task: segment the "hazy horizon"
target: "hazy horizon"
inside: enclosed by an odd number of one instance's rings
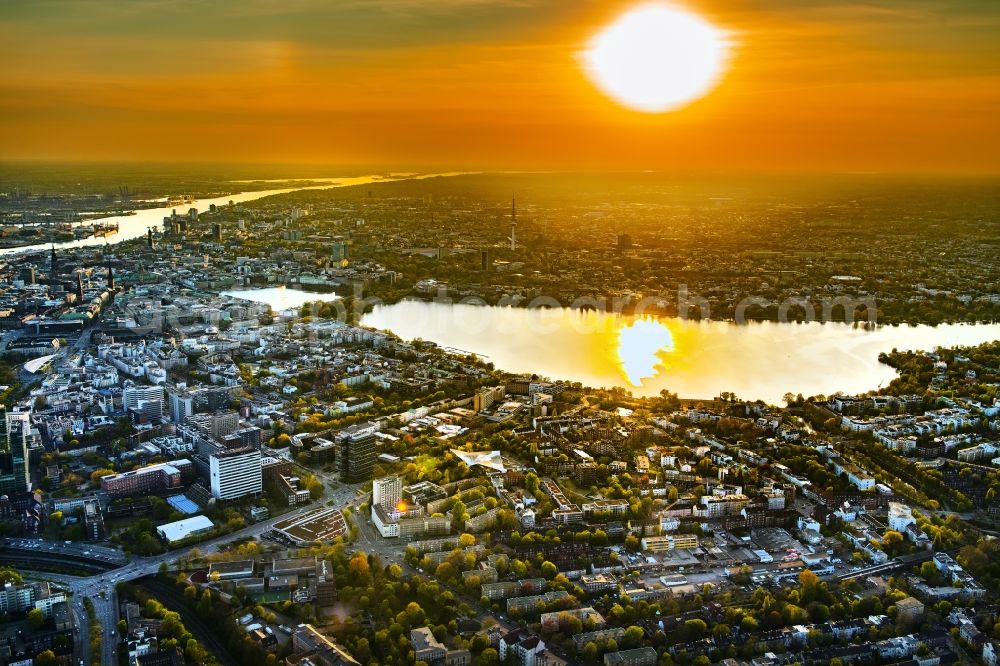
[[[0,8],[4,58],[0,59],[0,159],[288,163],[451,166],[465,170],[573,168],[947,172],[994,173],[1000,170],[1000,46],[1000,5],[979,0],[895,2],[695,0],[673,4],[698,13],[725,34],[731,48],[723,73],[708,94],[668,113],[640,113],[624,108],[596,89],[581,67],[581,54],[595,34],[624,11],[644,2],[556,2],[541,0],[382,0],[330,3],[315,0],[196,3],[12,1]]]

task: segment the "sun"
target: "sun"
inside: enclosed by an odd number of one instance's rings
[[[707,94],[715,85],[725,68],[728,57],[729,43],[726,33],[699,16],[676,6],[656,2],[641,5],[627,11],[593,37],[581,56],[585,70],[594,84],[606,94],[627,108],[648,113],[660,113],[674,110]]]

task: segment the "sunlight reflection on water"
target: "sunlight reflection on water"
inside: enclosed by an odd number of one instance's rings
[[[648,319],[639,319],[619,329],[619,342],[617,350],[623,373],[633,386],[640,386],[643,379],[655,377],[663,366],[662,352],[672,351],[674,347],[673,337],[668,327],[659,321]]]

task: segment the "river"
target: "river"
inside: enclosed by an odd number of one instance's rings
[[[1000,338],[1000,324],[887,326],[867,330],[842,323],[751,323],[744,325],[719,321],[694,321],[675,318],[632,318],[604,312],[564,308],[534,309],[416,301],[379,306],[362,318],[364,325],[394,332],[405,340],[421,339],[479,355],[504,370],[578,382],[595,387],[625,387],[637,395],[652,396],[665,389],[687,398],[712,398],[727,390],[744,399],[761,399],[772,404],[782,404],[784,393],[810,395],[863,392],[880,388],[896,376],[895,370],[878,362],[878,354],[896,349],[930,350],[937,346],[973,345]]]
[[[319,185],[243,192],[212,198],[197,199],[183,204],[137,210],[133,213],[86,220],[75,224],[118,223],[117,234],[105,237],[94,236],[55,244],[56,249],[102,245],[121,242],[144,236],[150,227],[160,228],[164,218],[174,210],[185,214],[191,207],[203,211],[208,210],[213,204],[219,207],[227,205],[231,201],[235,203],[242,203],[270,196],[305,190],[319,190],[392,181],[460,175],[465,172],[449,172],[417,175],[407,174],[383,176],[375,175],[352,177],[310,179],[325,184]],[[0,256],[7,256],[44,250],[52,247],[51,242],[27,246],[0,249]]]

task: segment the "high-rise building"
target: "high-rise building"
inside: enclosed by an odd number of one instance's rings
[[[517,240],[516,233],[517,229],[516,212],[516,205],[514,197],[512,195],[511,222],[510,248],[512,252],[517,250]]]
[[[619,253],[623,253],[628,250],[632,248],[632,239],[630,235],[625,233],[619,233],[617,236],[617,249]]]
[[[337,241],[332,244],[331,249],[331,260],[335,262],[339,262],[343,260],[349,259],[350,254],[349,243],[342,241]]]
[[[376,505],[381,506],[388,511],[393,511],[402,500],[402,485],[400,477],[396,476],[391,476],[377,479],[373,482],[372,505]]]
[[[100,505],[97,499],[92,498],[84,501],[84,529],[88,539],[93,541],[97,541],[105,537],[106,531],[103,515],[101,512]]]
[[[250,447],[260,449],[262,441],[262,431],[257,426],[250,426],[239,429],[230,434],[224,435],[219,438],[222,444],[226,448],[241,448]]]
[[[137,385],[127,381],[123,391],[123,401],[125,409],[139,412],[153,419],[161,418],[164,411],[164,387],[157,385],[147,386]]]
[[[82,303],[84,299],[84,295],[82,279],[82,274],[78,272],[76,278],[76,292],[77,304]]]
[[[331,606],[335,604],[337,600],[337,591],[335,579],[331,564],[326,559],[321,559],[317,562],[316,571],[316,605],[321,608]]]
[[[170,413],[171,419],[174,423],[183,423],[186,418],[193,415],[194,411],[194,396],[189,392],[185,390],[172,390],[169,394]]]
[[[27,492],[30,488],[30,479],[28,465],[27,438],[30,427],[29,413],[25,412],[7,412],[4,406],[0,405],[0,494],[6,494],[18,492]]]
[[[341,477],[344,481],[354,483],[371,479],[376,457],[375,449],[377,425],[370,423],[361,423],[346,429],[337,436],[337,459],[340,470]]]
[[[211,433],[215,438],[220,439],[236,432],[239,425],[239,414],[234,410],[219,410],[209,414],[198,414],[188,417],[188,422],[198,426],[206,431]]]
[[[212,228],[212,237],[213,241],[218,243],[222,241],[222,228],[221,224],[217,223],[213,223]]]
[[[262,493],[262,471],[260,451],[252,448],[216,451],[209,456],[210,482],[211,493],[216,499],[231,500]]]

